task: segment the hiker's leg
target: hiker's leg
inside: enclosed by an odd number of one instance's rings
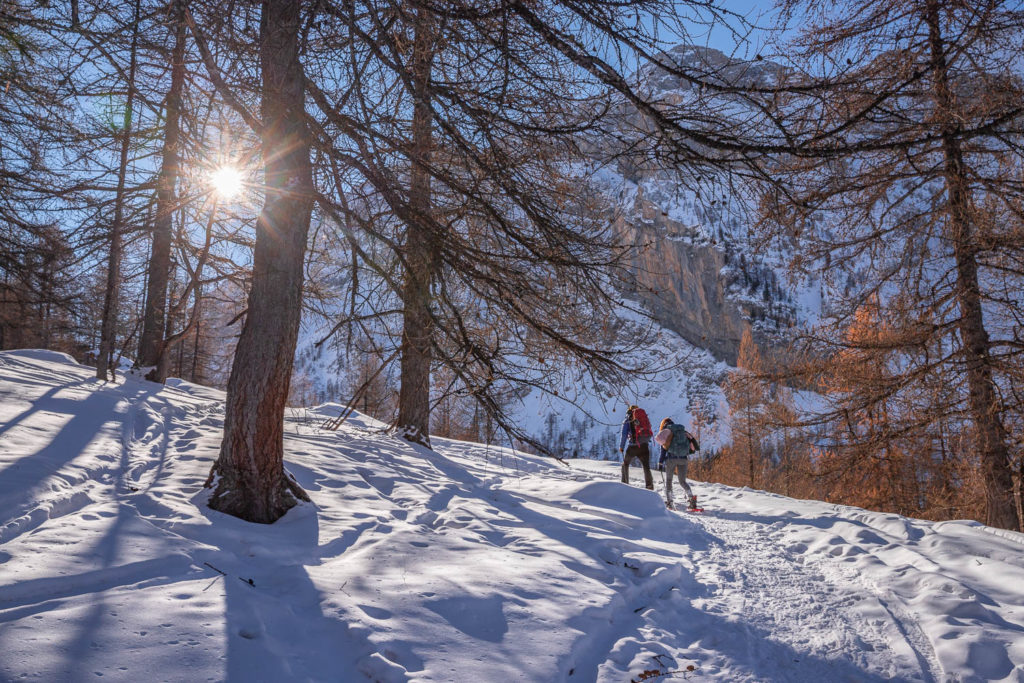
[[[692,501],[693,493],[686,479],[688,468],[688,459],[681,459],[676,470],[678,473],[681,487],[685,490],[688,501]]]
[[[622,467],[622,483],[629,483],[629,468],[633,459],[638,456],[638,450],[636,445],[629,445],[625,451]]]
[[[650,466],[650,451],[649,444],[641,444],[639,448],[639,458],[643,469],[646,489],[653,490],[654,486],[653,481],[653,477]]]
[[[670,458],[665,461],[665,478],[666,500],[668,504],[672,505],[672,480],[676,459]]]

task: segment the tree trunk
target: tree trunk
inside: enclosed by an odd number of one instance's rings
[[[199,367],[198,358],[200,351],[200,338],[202,325],[201,318],[202,286],[197,282],[194,292],[193,318],[195,331],[194,336],[192,363],[190,377],[190,381],[194,383],[198,383],[199,375],[198,369]]]
[[[179,169],[180,122],[185,76],[185,49],[186,27],[184,16],[183,0],[172,0],[172,19],[175,35],[175,41],[171,56],[171,83],[167,96],[161,170],[158,178],[156,214],[152,226],[152,251],[148,266],[148,280],[139,350],[138,367],[155,366],[147,378],[162,383],[166,381],[169,362],[161,357],[165,354],[164,336],[173,224],[172,217],[175,209],[176,187]]]
[[[1018,521],[1018,531],[1024,533],[1024,491],[1022,491],[1024,475],[1022,471],[1021,461],[1018,459],[1018,463],[1014,470],[1013,478],[1014,482],[1014,496]]]
[[[257,227],[249,308],[238,344],[228,385],[224,436],[219,457],[206,484],[213,487],[209,507],[253,522],[272,523],[307,495],[283,470],[284,409],[288,393],[300,318],[304,255],[313,202],[313,190],[309,135],[305,122],[303,69],[299,61],[300,4],[291,0],[263,0],[260,29],[260,50],[263,79],[262,96],[262,151],[265,167],[266,199]]]
[[[133,114],[132,110],[135,91],[135,77],[137,62],[137,49],[141,0],[136,0],[133,13],[133,27],[125,109],[122,128],[120,132],[120,145],[118,175],[115,199],[114,215],[110,231],[107,279],[104,301],[97,368],[97,378],[106,381],[110,376],[117,327],[119,289],[121,274],[122,237],[124,216],[124,199]]]
[[[430,160],[432,141],[432,113],[429,84],[434,48],[434,39],[428,13],[419,9],[415,30],[412,71],[414,82],[414,101],[409,200],[411,219],[408,223],[404,254],[406,271],[403,289],[403,329],[398,424],[400,433],[407,438],[429,446],[430,408],[430,370],[432,354],[433,321],[430,314],[431,286],[436,276],[438,260],[430,223],[431,197],[430,176],[426,166]]]
[[[957,274],[955,294],[960,310],[959,328],[965,361],[969,392],[969,410],[974,423],[986,492],[986,524],[1005,529],[1018,529],[1013,492],[1012,470],[1007,443],[1007,436],[1001,417],[1001,408],[993,377],[989,335],[984,324],[976,251],[972,233],[972,207],[961,145],[956,135],[956,119],[953,94],[950,88],[940,24],[938,0],[930,0],[926,9],[934,80],[934,92],[938,118],[942,128],[944,168],[950,226],[950,237],[953,247]]]

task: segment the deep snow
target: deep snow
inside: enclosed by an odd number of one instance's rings
[[[968,522],[935,523],[699,482],[694,485],[708,511],[703,515],[669,512],[657,494],[619,484],[616,463],[570,460],[569,467],[506,450],[438,439],[433,453],[391,437],[374,420],[356,415],[335,433],[317,428],[339,406],[290,413],[286,438],[287,466],[314,499],[270,526],[248,524],[206,509],[202,485],[219,445],[223,394],[182,382],[165,387],[130,378],[104,384],[93,379],[93,370],[49,351],[0,352],[0,679],[172,681],[630,681],[646,671],[686,671],[653,680],[804,681],[1024,681],[1024,536]]]

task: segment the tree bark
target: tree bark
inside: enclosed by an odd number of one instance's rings
[[[283,470],[284,409],[289,388],[299,324],[303,277],[303,261],[313,202],[310,139],[305,120],[303,70],[299,60],[300,3],[289,0],[263,0],[260,29],[260,51],[263,80],[262,95],[262,151],[265,167],[266,199],[257,227],[252,283],[247,312],[228,384],[224,440],[206,485],[213,487],[209,507],[253,522],[272,523],[307,495]]]
[[[427,167],[430,161],[432,142],[432,112],[429,84],[434,51],[434,38],[428,12],[421,9],[417,13],[411,69],[414,82],[414,102],[412,126],[412,150],[410,168],[409,202],[412,219],[408,222],[404,255],[406,271],[403,287],[403,327],[399,401],[398,427],[403,437],[429,446],[430,408],[430,387],[432,352],[433,322],[430,311],[431,299],[431,286],[436,277],[438,259],[430,222],[431,198],[430,176]]]
[[[161,169],[157,182],[156,214],[152,226],[152,249],[148,267],[147,287],[138,362],[139,367],[154,366],[147,379],[163,383],[167,378],[168,362],[163,357],[166,347],[164,336],[171,248],[177,182],[180,162],[180,122],[185,76],[185,47],[186,29],[183,0],[172,0],[172,18],[175,40],[171,56],[171,82],[167,97]]]
[[[966,367],[969,392],[969,409],[975,428],[978,451],[981,458],[986,497],[986,524],[1005,529],[1019,528],[1013,493],[1013,478],[1005,428],[1001,418],[1001,407],[993,377],[989,335],[985,327],[978,275],[977,249],[972,234],[972,205],[961,145],[956,135],[956,118],[952,91],[950,87],[941,30],[938,0],[930,0],[926,8],[934,82],[934,90],[938,119],[942,128],[942,143],[949,222],[957,275],[955,293],[960,311],[959,327]]]
[[[198,358],[200,351],[200,337],[202,330],[201,313],[202,315],[202,287],[197,278],[197,283],[194,292],[194,303],[192,317],[194,324],[194,334],[192,364],[190,379],[191,383],[198,383],[199,377],[198,369],[199,367]]]
[[[136,0],[133,12],[133,27],[125,109],[122,128],[119,135],[120,144],[118,174],[115,198],[114,215],[111,226],[106,289],[104,299],[97,369],[97,378],[105,381],[110,378],[112,360],[116,337],[121,272],[122,240],[127,169],[131,138],[131,128],[133,117],[133,106],[135,91],[135,80],[140,12],[141,0]]]

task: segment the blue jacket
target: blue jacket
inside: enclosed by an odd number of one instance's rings
[[[627,442],[631,445],[635,445],[635,439],[632,428],[631,422],[628,416],[623,421],[620,432],[620,442],[619,449],[620,451],[626,448]]]
[[[620,444],[619,449],[622,450],[629,446],[638,445],[633,431],[631,422],[628,416],[623,421],[620,433]]]

